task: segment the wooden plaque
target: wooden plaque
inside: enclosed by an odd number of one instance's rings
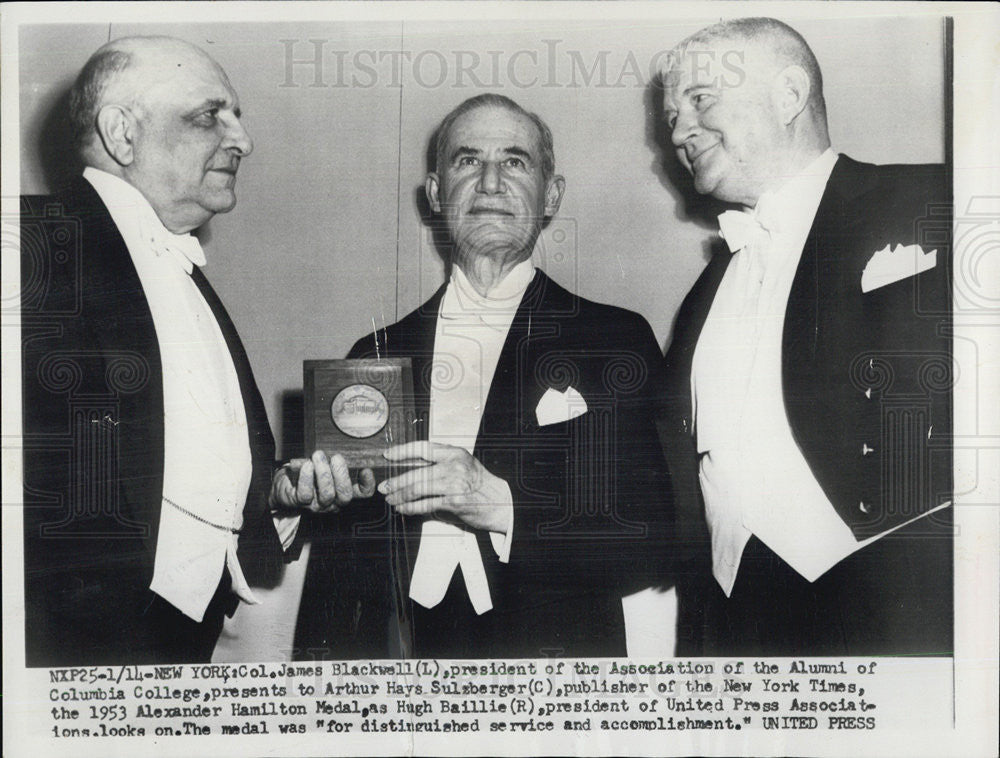
[[[356,359],[310,360],[304,362],[305,454],[309,457],[315,449],[323,449],[328,455],[339,453],[345,457],[351,469],[387,467],[387,462],[381,453],[386,447],[410,441],[415,418],[412,367],[410,358],[387,358],[383,359]]]

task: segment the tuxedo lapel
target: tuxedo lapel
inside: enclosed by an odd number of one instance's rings
[[[190,275],[204,297],[217,321],[234,364],[247,417],[250,447],[255,461],[263,456],[273,460],[274,443],[261,394],[257,385],[242,341],[224,306],[199,267],[195,266]]]
[[[787,303],[783,334],[784,374],[786,381],[792,380],[792,374],[812,363],[816,356],[820,309],[824,301],[839,296],[844,270],[851,264],[844,243],[855,238],[852,229],[859,221],[853,201],[872,187],[872,178],[859,163],[841,154],[838,159],[828,181],[806,240]],[[786,360],[794,355],[796,360]]]
[[[503,439],[512,439],[522,432],[529,422],[526,408],[534,408],[533,375],[534,359],[531,348],[531,338],[546,329],[548,278],[542,271],[537,271],[525,292],[513,319],[501,350],[485,403],[476,442],[477,451],[484,443],[495,444]]]
[[[720,284],[733,256],[727,252],[720,252],[713,257],[685,300],[677,317],[674,332],[665,360],[663,401],[668,408],[665,417],[678,425],[677,429],[670,430],[691,437],[693,407],[691,393],[691,374],[695,349]]]
[[[430,392],[433,375],[433,357],[436,328],[440,304],[447,286],[443,284],[431,298],[397,325],[382,331],[384,352],[388,356],[409,357],[412,365],[416,427],[410,439],[427,440],[429,431]]]
[[[530,367],[526,362],[525,344],[530,334],[544,328],[539,319],[544,322],[549,279],[539,270],[523,296],[501,351],[488,395],[480,425],[478,439],[500,430],[510,433],[517,433],[517,426],[511,424],[511,401],[522,387],[522,378]],[[379,332],[379,349],[385,355],[411,358],[414,377],[415,407],[421,428],[414,438],[427,440],[431,384],[433,377],[434,343],[440,304],[447,287],[443,285],[428,301],[397,324]],[[350,357],[371,357],[376,353],[374,339],[370,347],[352,352]]]
[[[535,276],[524,293],[503,345],[487,396],[475,444],[474,455],[490,469],[492,458],[510,456],[511,450],[518,457],[525,448],[525,437],[538,427],[534,410],[542,395],[537,369],[540,345],[558,335],[558,326],[552,322],[561,315],[571,315],[573,305],[557,302],[560,288],[540,270],[536,270]],[[488,531],[475,531],[495,605],[499,600],[502,584],[498,576],[500,570]]]

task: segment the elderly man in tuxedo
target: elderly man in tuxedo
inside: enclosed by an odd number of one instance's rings
[[[426,178],[426,196],[450,238],[451,277],[430,300],[399,322],[357,342],[349,357],[411,356],[421,440],[387,449],[387,463],[416,459],[428,464],[381,480],[375,502],[347,502],[372,491],[372,473],[364,470],[353,485],[342,457],[318,451],[307,461],[293,461],[275,478],[275,503],[341,512],[312,520],[313,539],[296,635],[298,656],[519,657],[625,655],[622,595],[664,579],[673,507],[650,407],[650,378],[662,359],[650,327],[639,314],[578,298],[531,265],[531,256],[544,221],[558,211],[566,182],[554,172],[553,136],[541,119],[504,96],[486,94],[464,101],[445,118],[437,133],[435,170]],[[377,521],[393,526],[372,532]]]
[[[664,77],[664,115],[678,159],[692,175],[695,190],[736,206],[718,219],[729,251],[713,258],[681,306],[667,358],[662,429],[686,545],[697,546],[681,575],[680,653],[713,655],[886,654],[949,654],[952,650],[951,494],[948,185],[941,165],[864,165],[830,148],[820,70],[813,53],[797,31],[771,18],[725,21],[694,34],[674,50]]]
[[[222,304],[200,270],[206,259],[192,231],[235,205],[236,172],[253,145],[241,122],[238,97],[221,67],[200,49],[172,37],[134,37],[115,40],[96,51],[79,74],[70,96],[70,120],[85,170],[63,193],[50,197],[25,197],[22,206],[25,592],[27,664],[51,666],[209,661],[226,613],[231,615],[240,601],[256,603],[247,581],[250,572],[280,555],[279,536],[265,505],[273,467],[274,444],[261,398],[240,339]]]

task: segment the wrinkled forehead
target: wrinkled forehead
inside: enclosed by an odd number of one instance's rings
[[[475,147],[502,145],[506,147],[517,147],[534,153],[538,151],[541,139],[538,129],[532,120],[523,114],[502,106],[484,105],[464,113],[453,122],[448,132],[447,143],[450,147],[464,146]]]
[[[235,108],[238,103],[238,97],[223,69],[211,58],[194,50],[172,49],[144,51],[137,55],[134,65],[128,69],[128,87],[134,91],[137,100],[149,106],[160,104],[181,104],[188,101],[220,100]]]

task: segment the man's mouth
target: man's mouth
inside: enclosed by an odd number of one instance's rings
[[[692,169],[696,167],[697,162],[707,153],[708,153],[718,146],[720,143],[716,142],[693,154],[687,153],[687,159]]]
[[[470,215],[498,216],[513,217],[514,213],[505,208],[492,206],[476,206],[469,210]]]
[[[227,174],[235,177],[237,173],[238,167],[238,163],[233,165],[228,165],[216,167],[213,167],[209,170],[216,172]]]

